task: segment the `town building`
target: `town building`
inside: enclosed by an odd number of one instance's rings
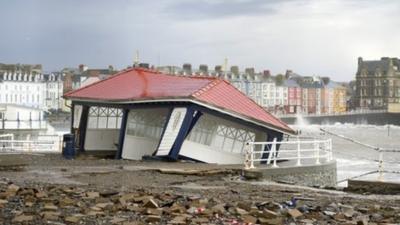
[[[400,60],[396,58],[383,57],[379,60],[363,60],[360,56],[358,59],[358,67],[356,75],[356,94],[355,98],[356,106],[361,108],[378,109],[387,109],[389,104],[396,104],[400,103]]]
[[[35,108],[43,110],[47,109],[46,108],[45,100],[46,98],[46,85],[44,81],[44,77],[41,70],[41,65],[8,64],[0,64],[0,104],[12,104]]]
[[[46,110],[50,111],[51,112],[56,112],[63,109],[64,105],[64,99],[62,98],[63,92],[63,74],[58,72],[54,72],[49,74],[44,74],[45,92],[46,90],[45,97],[45,102]]]
[[[140,160],[144,156],[168,158],[173,160],[180,159],[190,159],[202,162],[224,164],[241,164],[245,160],[246,142],[282,140],[284,134],[291,135],[295,133],[292,129],[280,120],[276,118],[226,81],[222,79],[210,77],[190,77],[174,76],[142,68],[131,68],[123,71],[100,82],[66,93],[64,97],[72,102],[72,124],[71,131],[76,135],[76,144],[80,152],[112,152],[118,158]]]

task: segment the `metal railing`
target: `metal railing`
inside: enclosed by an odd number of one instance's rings
[[[374,110],[366,109],[358,109],[360,110],[355,110],[342,112],[322,113],[299,113],[300,116],[311,117],[316,117],[331,116],[350,115],[369,114],[385,113],[389,111],[385,109]],[[298,115],[296,114],[273,114],[281,118],[286,118],[295,117]]]
[[[272,164],[272,167],[278,167],[277,162],[285,160],[295,161],[295,166],[301,166],[305,163],[308,165],[317,165],[322,163],[320,162],[328,162],[333,159],[332,148],[332,139],[322,140],[302,140],[298,139],[294,141],[283,141],[277,142],[275,138],[273,142],[249,142],[246,144],[245,159],[245,169],[255,169],[255,163],[265,164],[268,165]]]
[[[15,140],[13,134],[5,134],[0,136],[0,153],[13,153],[30,152],[28,153],[37,152],[60,152],[62,148],[62,137],[55,135],[48,135],[38,136],[36,140],[30,140],[29,136],[26,140]]]

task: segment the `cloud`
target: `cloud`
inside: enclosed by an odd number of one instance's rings
[[[249,17],[263,15],[268,15],[276,13],[277,11],[276,7],[284,1],[274,0],[233,0],[229,1],[215,0],[191,0],[187,1],[179,1],[169,6],[165,10],[165,12],[170,15],[177,19],[191,19],[195,20],[202,19],[213,19],[235,17],[240,16]]]

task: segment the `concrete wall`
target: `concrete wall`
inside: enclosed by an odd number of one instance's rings
[[[90,151],[90,150],[97,151],[117,150],[118,141],[119,137],[119,129],[87,129],[86,133],[85,144],[85,150]]]
[[[18,119],[24,121],[28,121],[31,119],[32,121],[43,120],[43,115],[44,113],[42,111],[35,108],[32,108],[15,105],[9,104],[5,104],[0,106],[0,112],[3,112],[4,119],[9,120],[14,120],[14,121]]]
[[[303,116],[303,120],[310,124],[327,124],[344,123],[365,124],[382,125],[391,124],[396,125],[400,125],[399,116],[400,118],[400,113],[372,113],[368,114],[355,114],[328,116]],[[279,118],[283,121],[289,124],[294,124],[298,123],[297,119],[294,115],[293,117],[285,117]]]
[[[263,167],[265,168],[259,167],[252,171],[262,174],[262,179],[275,181],[280,182],[291,183],[299,185],[309,186],[328,187],[336,187],[337,176],[336,161],[332,161],[325,164],[309,166],[305,166],[283,167],[279,168]]]

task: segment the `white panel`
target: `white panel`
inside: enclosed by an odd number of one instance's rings
[[[244,164],[244,155],[237,153],[231,153],[214,149],[212,147],[193,142],[191,141],[185,140],[180,151],[179,155],[185,156],[193,159],[201,161],[206,163],[229,164]]]
[[[96,151],[107,150],[117,150],[117,147],[119,139],[119,129],[87,129],[86,133],[85,142],[85,150],[89,151],[92,150]]]
[[[181,127],[184,119],[187,112],[187,108],[174,108],[174,109],[171,114],[171,116],[168,122],[167,127],[163,136],[159,147],[156,155],[161,156],[163,156],[168,155],[175,141]]]
[[[75,105],[74,110],[74,115],[73,128],[79,128],[81,115],[82,113],[82,106],[80,105]]]
[[[154,151],[157,147],[159,140],[145,137],[139,137],[127,135],[126,134],[123,147],[122,158],[124,159],[141,160],[144,155],[152,155]]]

